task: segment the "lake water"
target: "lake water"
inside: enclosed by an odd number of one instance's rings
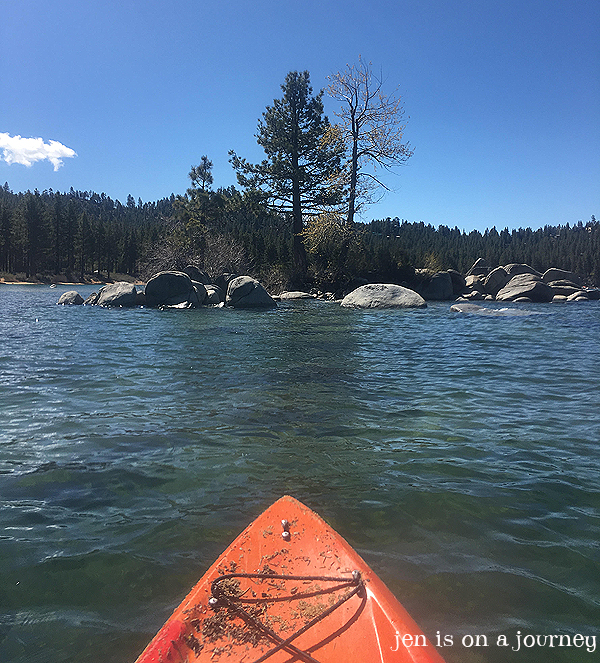
[[[451,635],[453,644],[440,650],[449,663],[598,661],[591,637],[600,638],[600,302],[513,306],[532,315],[492,317],[451,313],[449,303],[435,303],[423,310],[385,311],[346,310],[331,302],[303,301],[256,312],[221,309],[157,311],[55,306],[64,287],[1,285],[0,298],[0,662],[132,662],[214,558],[256,515],[284,493],[293,495],[318,512],[352,544],[394,592],[433,641]],[[526,634],[585,636],[581,646],[525,647]],[[499,635],[506,635],[508,646],[497,646]],[[93,289],[79,287],[84,298]]]

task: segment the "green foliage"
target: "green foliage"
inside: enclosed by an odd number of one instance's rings
[[[192,186],[195,188],[205,189],[213,183],[213,179],[212,170],[213,164],[206,155],[202,155],[200,164],[197,166],[193,166],[189,174],[189,176],[192,182]]]
[[[321,213],[326,207],[341,203],[342,192],[337,184],[343,150],[341,143],[325,140],[329,127],[329,121],[323,114],[322,92],[313,97],[308,71],[288,73],[282,86],[283,98],[274,100],[273,106],[267,108],[258,126],[257,140],[268,157],[259,164],[251,164],[231,150],[229,159],[237,173],[238,182],[244,189],[256,192],[272,209],[291,218],[292,224],[294,265],[301,275],[306,269],[306,254],[301,240],[304,218],[308,215]]]
[[[141,266],[142,275],[146,278],[159,271],[170,269],[182,269],[189,264],[194,265],[216,277],[223,272],[265,274],[275,265],[286,269],[290,261],[292,237],[289,226],[282,217],[268,208],[260,196],[251,190],[241,193],[234,187],[222,188],[215,192],[191,187],[185,195],[176,197],[173,202],[173,214],[159,240],[147,254]]]
[[[593,215],[585,225],[581,220],[576,225],[546,226],[536,230],[520,228],[510,231],[506,228],[499,232],[494,227],[482,233],[478,231],[464,232],[456,228],[452,229],[445,226],[436,227],[422,223],[408,223],[397,218],[372,221],[365,225],[365,241],[372,252],[384,247],[395,258],[418,268],[455,269],[464,274],[480,256],[492,267],[514,263],[525,263],[542,272],[551,267],[556,267],[574,272],[588,279],[590,283],[600,284],[600,225]]]
[[[167,219],[172,216],[174,197],[156,202],[136,205],[130,195],[127,207],[103,194],[70,190],[67,194],[52,191],[15,193],[5,184],[0,190],[0,271],[9,274],[23,274],[27,278],[60,276],[73,281],[100,271],[107,279],[115,272],[133,275],[137,273],[139,260],[165,231]]]
[[[294,278],[292,229],[286,216],[273,211],[260,193],[250,189],[241,193],[235,186],[209,193],[209,206],[204,208],[204,199],[188,196],[190,214],[181,211],[181,198],[172,197],[153,203],[122,204],[103,195],[87,192],[29,192],[13,194],[7,186],[0,187],[0,272],[30,277],[60,275],[67,279],[82,280],[99,271],[105,278],[116,272],[135,275],[196,264],[217,277],[220,271],[246,272],[280,288],[289,286]],[[308,270],[313,286],[333,290],[342,289],[354,277],[401,283],[410,279],[413,268],[456,269],[464,274],[480,256],[492,267],[515,262],[525,262],[540,271],[554,266],[577,273],[600,286],[600,223],[593,217],[586,223],[538,228],[464,233],[458,229],[388,218],[350,227],[332,212],[310,218],[301,236],[308,249]]]
[[[192,186],[188,188],[185,195],[176,197],[173,204],[174,216],[174,223],[171,223],[168,235],[164,238],[162,246],[163,252],[162,257],[159,250],[154,252],[160,263],[171,262],[171,268],[181,269],[190,264],[203,264],[209,228],[216,228],[220,221],[224,204],[223,198],[219,192],[214,192],[209,188],[213,181],[212,170],[213,164],[205,154],[198,166],[192,166],[189,176]]]
[[[361,263],[362,244],[361,239],[362,232],[352,224],[348,224],[339,213],[328,212],[314,217],[308,221],[303,236],[316,277],[328,283],[329,287],[335,289],[342,284],[351,280],[352,273]]]

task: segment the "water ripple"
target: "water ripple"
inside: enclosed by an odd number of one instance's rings
[[[91,662],[132,660],[205,567],[255,515],[283,493],[291,493],[319,511],[362,553],[429,633],[571,632],[592,633],[600,621],[600,481],[598,473],[600,426],[600,304],[579,307],[530,305],[544,316],[457,316],[443,303],[421,311],[353,311],[323,302],[296,302],[268,312],[115,310],[54,306],[61,290],[35,287],[0,287],[0,336],[0,602],[0,660],[45,661],[43,650],[53,651],[52,661],[69,661],[76,655]],[[472,661],[511,661],[503,651],[491,649]],[[450,662],[467,660],[460,650],[444,652]],[[544,650],[531,652],[528,661],[546,661]],[[566,662],[590,659],[572,650]]]

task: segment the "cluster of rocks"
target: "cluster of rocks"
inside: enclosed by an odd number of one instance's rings
[[[600,290],[584,287],[581,279],[574,273],[554,268],[541,273],[525,264],[511,264],[491,269],[479,258],[465,276],[454,270],[432,273],[422,270],[416,273],[416,280],[407,287],[394,284],[368,283],[356,288],[341,301],[342,307],[359,308],[424,308],[429,300],[452,300],[467,302],[480,300],[510,302],[584,301],[600,298]],[[64,292],[57,304],[80,304],[110,307],[125,307],[144,306],[162,308],[197,308],[207,306],[225,306],[237,308],[272,308],[277,306],[276,300],[289,300],[316,298],[310,293],[294,291],[271,296],[257,280],[249,276],[223,274],[213,282],[205,272],[191,266],[182,271],[163,271],[153,276],[147,283],[144,290],[140,291],[131,283],[122,282],[106,285],[85,300],[75,291]]]
[[[427,270],[416,270],[414,282],[405,285],[417,292],[427,301],[440,301],[449,300],[470,301],[485,300],[523,302],[581,301],[600,298],[600,289],[584,287],[582,280],[579,276],[571,272],[555,268],[548,269],[543,274],[525,264],[510,264],[490,269],[480,257],[465,276],[454,270],[433,273]]]
[[[595,288],[585,288],[580,277],[571,272],[555,268],[548,269],[543,274],[525,264],[511,264],[494,268],[488,267],[483,259],[478,259],[465,276],[454,270],[433,273],[426,270],[417,270],[413,281],[405,287],[391,284],[370,284],[359,287],[342,300],[342,306],[358,308],[423,308],[427,301],[440,301],[449,300],[461,302],[486,301],[523,302],[587,301],[600,299],[600,290]]]
[[[465,289],[460,294],[460,299],[469,301],[478,300],[491,300],[509,302],[587,301],[591,299],[600,299],[600,290],[593,288],[585,288],[581,278],[574,273],[556,268],[551,268],[542,273],[525,264],[511,264],[490,269],[480,258],[468,272],[465,279]]]
[[[213,283],[206,273],[191,266],[182,271],[164,271],[153,276],[147,283],[143,291],[138,291],[134,284],[121,282],[105,285],[96,293],[92,293],[85,301],[77,291],[64,292],[57,303],[63,305],[95,305],[107,307],[127,307],[144,306],[160,308],[196,308],[206,306],[228,306],[236,308],[271,308],[276,306],[276,302],[259,282],[250,276],[222,275]]]
[[[511,264],[494,268],[488,267],[483,259],[478,259],[465,276],[454,270],[450,270],[436,273],[425,270],[416,271],[414,281],[404,287],[391,284],[370,284],[359,287],[342,300],[342,306],[358,308],[420,308],[426,306],[426,302],[450,300],[461,302],[486,301],[523,302],[587,301],[600,299],[600,289],[584,287],[582,279],[574,273],[555,268],[548,269],[543,274],[525,264]]]

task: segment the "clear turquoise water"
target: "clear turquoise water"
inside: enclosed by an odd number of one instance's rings
[[[191,311],[119,310],[54,305],[64,288],[0,285],[0,662],[131,662],[210,563],[255,516],[283,493],[292,494],[320,513],[361,553],[435,642],[437,633],[453,636],[454,646],[441,649],[448,662],[594,661],[600,649],[523,647],[513,653],[517,633],[600,636],[600,302],[520,306],[534,316],[485,317],[451,314],[449,302],[414,311],[351,311],[327,302],[298,302],[260,313],[220,309]],[[487,635],[489,647],[464,647],[464,635]],[[498,635],[505,634],[511,647],[496,647]]]

